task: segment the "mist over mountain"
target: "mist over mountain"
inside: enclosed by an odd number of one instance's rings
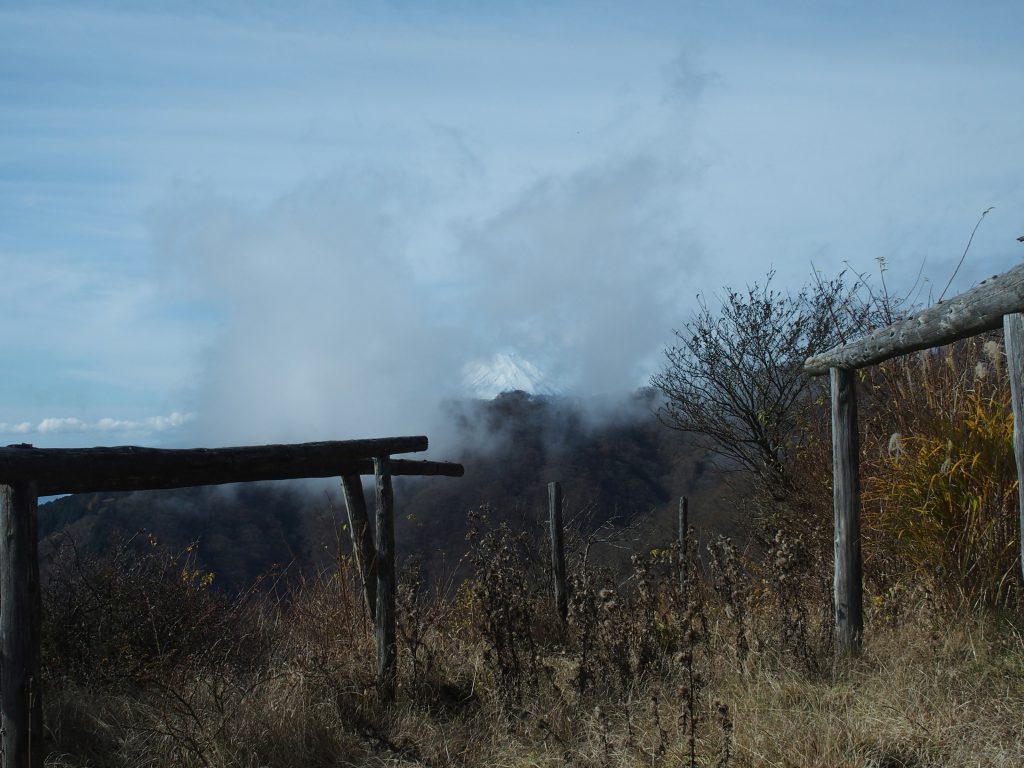
[[[400,558],[418,554],[434,573],[459,560],[465,548],[467,512],[488,504],[491,518],[541,534],[546,519],[548,482],[562,482],[567,523],[580,530],[612,532],[631,524],[633,540],[665,543],[673,537],[678,498],[690,496],[693,521],[710,535],[712,531],[731,532],[736,522],[722,479],[706,452],[686,436],[660,425],[654,414],[658,401],[654,391],[642,390],[626,398],[586,399],[513,391],[488,399],[466,399],[447,402],[444,415],[461,439],[459,455],[450,457],[465,464],[464,478],[396,478],[396,539]],[[69,537],[86,550],[99,550],[144,531],[174,549],[197,543],[201,565],[217,574],[216,583],[231,591],[244,588],[260,575],[277,568],[298,576],[330,567],[338,553],[349,551],[344,505],[336,483],[259,483],[145,492],[82,494],[63,498],[40,507],[40,534],[43,559]]]

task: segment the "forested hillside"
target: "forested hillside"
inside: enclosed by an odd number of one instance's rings
[[[603,528],[605,538],[642,517],[644,523],[632,527],[643,538],[659,542],[671,537],[679,495],[690,495],[697,524],[713,530],[731,530],[733,523],[721,498],[727,489],[702,448],[657,422],[655,393],[644,389],[626,400],[596,402],[510,391],[491,400],[450,402],[447,411],[459,434],[460,454],[449,457],[466,465],[465,478],[401,478],[396,481],[398,546],[402,556],[420,554],[428,566],[456,562],[465,549],[466,513],[487,503],[494,521],[508,520],[519,528],[533,526],[539,535],[547,502],[547,482],[558,480],[563,484],[567,521],[583,532]],[[331,565],[340,549],[348,549],[340,491],[332,484],[267,483],[161,491],[74,495],[46,504],[39,510],[43,558],[69,536],[81,547],[95,550],[142,532],[175,549],[197,542],[200,566],[216,574],[215,583],[231,591],[245,587],[260,575],[277,568],[307,574]]]

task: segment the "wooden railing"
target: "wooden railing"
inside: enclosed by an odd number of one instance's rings
[[[127,447],[73,449],[40,449],[26,444],[0,447],[0,719],[1,768],[41,768],[44,759],[42,690],[40,678],[41,602],[37,548],[37,509],[39,496],[78,492],[159,489],[240,482],[342,476],[351,521],[362,521],[362,526],[351,525],[353,543],[374,623],[377,646],[377,682],[385,699],[394,699],[396,675],[394,501],[392,475],[462,476],[463,465],[445,462],[392,459],[392,454],[427,450],[428,438],[421,436],[310,443],[182,450]],[[369,530],[360,475],[374,474],[376,487],[376,544]]]
[[[1003,328],[1014,418],[1013,440],[1019,481],[1024,480],[1024,400],[1024,277],[1024,264],[986,280],[966,292],[876,331],[854,342],[836,347],[806,360],[803,371],[813,375],[829,374],[831,382],[834,492],[834,573],[835,629],[839,648],[846,653],[858,653],[863,633],[862,578],[859,520],[860,509],[859,466],[855,370],[912,352],[947,344],[988,331]],[[1019,482],[1021,566],[1024,575],[1024,482]]]

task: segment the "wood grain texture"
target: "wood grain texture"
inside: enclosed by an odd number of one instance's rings
[[[364,599],[371,621],[375,621],[376,611],[376,584],[377,556],[368,517],[366,501],[361,478],[357,473],[341,476],[348,517],[349,528],[356,565],[362,579]]]
[[[1019,265],[1011,270],[983,281],[973,288],[949,300],[924,310],[889,326],[874,331],[862,339],[837,347],[806,359],[803,370],[807,374],[824,375],[831,368],[855,369],[878,363],[906,353],[942,345],[1002,327],[1004,314],[1024,312],[1024,265]]]
[[[372,454],[427,450],[426,436],[375,440],[341,441],[285,445],[250,446],[214,449],[156,449],[131,446],[81,449],[42,449],[29,446],[11,446],[0,448],[0,483],[11,483],[30,478],[37,481],[39,494],[148,490],[241,482],[373,474]],[[392,460],[392,475],[419,475],[462,476],[465,470],[460,464],[434,461]]]
[[[859,464],[859,441],[857,419],[855,372],[842,369],[831,369],[832,435],[833,439],[834,528],[834,580],[835,626],[838,651],[845,654],[859,654],[863,628],[862,595],[862,568],[859,519],[860,507]]]
[[[684,496],[680,498],[678,513],[678,532],[679,567],[680,588],[685,595],[689,580],[688,567],[688,550],[689,520],[688,497]]]
[[[567,579],[564,546],[564,536],[562,514],[562,490],[559,482],[551,482],[548,486],[549,510],[549,525],[551,545],[551,556],[555,603],[558,615],[563,624],[567,621],[568,611],[568,602]]]
[[[394,701],[397,681],[396,617],[396,579],[394,521],[394,497],[390,469],[390,458],[385,456],[374,458],[376,491],[376,521],[377,583],[375,632],[377,652],[377,683],[384,701]]]
[[[1024,577],[1024,315],[1016,312],[1004,316],[1004,340],[1014,419],[1013,440],[1018,479],[1019,520],[1018,537],[1022,577]]]
[[[3,751],[2,768],[41,768],[43,761],[42,695],[40,681],[41,605],[37,550],[37,494],[34,482],[24,481],[13,485],[0,485],[0,711],[3,733],[0,742]]]

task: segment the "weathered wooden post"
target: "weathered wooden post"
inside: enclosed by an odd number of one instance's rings
[[[1019,520],[1018,537],[1022,578],[1024,578],[1024,316],[1020,313],[1010,313],[1003,316],[1004,342],[1014,418],[1013,439],[1018,478]]]
[[[680,570],[679,576],[680,580],[680,587],[684,594],[688,585],[688,531],[689,527],[688,516],[688,497],[684,496],[680,498],[678,518],[678,543]]]
[[[374,458],[376,490],[376,524],[377,580],[375,630],[377,653],[377,682],[383,698],[389,702],[395,699],[397,680],[396,617],[396,579],[394,525],[394,499],[391,475],[391,458],[385,455]]]
[[[863,632],[862,593],[862,568],[859,521],[860,505],[859,472],[859,442],[855,388],[856,372],[841,368],[830,368],[833,453],[834,512],[834,589],[836,636],[839,652],[846,654],[858,654]]]
[[[0,486],[0,691],[2,739],[2,768],[40,768],[43,764],[43,731],[40,668],[41,622],[41,601],[37,552],[37,483],[24,480]]]
[[[360,475],[356,474],[347,474],[342,477],[342,481],[355,562],[362,581],[364,598],[371,621],[375,621],[376,611],[377,578],[376,551],[369,523],[365,496]]]
[[[549,518],[552,568],[556,609],[563,624],[567,621],[568,611],[568,603],[562,513],[562,490],[559,482],[550,482],[548,486]]]
[[[835,588],[837,638],[842,649],[855,652],[859,647],[863,629],[861,566],[859,531],[858,445],[853,371],[902,355],[947,344],[1002,327],[1004,332],[1015,419],[1014,441],[1019,478],[1024,480],[1024,438],[1016,428],[1019,423],[1024,429],[1024,363],[1024,327],[1019,313],[1024,313],[1024,263],[984,281],[966,292],[871,332],[862,338],[807,358],[803,367],[805,373],[816,376],[830,372],[832,388],[835,530]],[[1024,490],[1022,486],[1021,501],[1021,528],[1024,529]],[[1022,529],[1022,572],[1024,576],[1024,533]]]
[[[376,478],[378,546],[364,540],[356,549],[365,576],[364,586],[373,614],[378,653],[378,676],[384,696],[393,700],[396,686],[395,563],[392,475],[462,476],[464,467],[448,462],[391,460],[391,454],[427,450],[426,436],[413,436],[282,445],[246,446],[211,449],[162,449],[128,446],[109,448],[39,449],[26,445],[0,447],[0,714],[2,730],[0,768],[38,768],[42,766],[43,732],[39,669],[41,612],[36,539],[36,511],[38,495],[104,491],[157,489],[252,481],[343,476],[354,533],[369,529],[359,475],[374,472]],[[379,551],[379,558],[366,554]]]

